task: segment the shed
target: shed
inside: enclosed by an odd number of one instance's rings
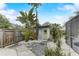
[[[50,26],[48,25],[42,25],[44,26],[39,26],[39,31],[38,36],[38,40],[48,40],[50,37]]]

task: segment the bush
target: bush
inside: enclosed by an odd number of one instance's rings
[[[45,48],[44,52],[45,54],[45,56],[52,56],[53,54],[53,50],[51,49]]]
[[[45,52],[45,56],[63,56],[66,55],[62,53],[60,49],[56,48],[57,49],[49,49],[47,48],[43,51]]]
[[[32,31],[30,35],[31,39],[34,40],[36,39],[36,33]]]
[[[35,40],[36,38],[36,33],[30,29],[24,29],[22,33],[25,38],[26,43],[28,40]]]
[[[29,32],[26,30],[25,29],[22,33],[24,37],[24,40],[27,41],[28,41],[29,37]]]
[[[56,44],[56,48],[54,49],[50,49],[46,48],[44,52],[45,52],[45,56],[64,56],[64,55],[61,50],[61,41],[59,40],[57,40]]]
[[[53,38],[54,43],[56,43],[60,38],[61,40],[61,38],[63,35],[63,31],[61,29],[63,28],[58,24],[52,24],[51,29],[51,34]]]

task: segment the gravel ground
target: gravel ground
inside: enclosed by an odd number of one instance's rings
[[[37,56],[44,56],[44,50],[47,46],[46,42],[47,43],[48,42],[42,41],[44,42],[38,42],[40,41],[37,42],[33,42],[29,44],[27,44],[28,46],[27,47]]]
[[[29,41],[26,45],[36,56],[44,56],[44,50],[46,47],[51,48],[56,48],[56,44],[51,41],[46,41],[48,42],[44,41],[40,41],[42,42],[36,41],[38,42],[34,41],[31,41],[33,42]],[[61,46],[61,48],[64,54],[69,56],[69,54],[72,56],[79,56],[70,46],[65,43],[65,39],[63,38],[60,40],[62,41]]]

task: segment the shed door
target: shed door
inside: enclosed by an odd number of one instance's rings
[[[46,28],[44,31],[44,39],[48,39],[48,35],[47,30]]]

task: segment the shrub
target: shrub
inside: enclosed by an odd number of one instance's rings
[[[25,38],[24,37],[25,41],[28,41],[29,40],[29,36],[30,32],[29,34],[28,30],[24,30],[22,33]]]
[[[53,54],[53,50],[51,49],[45,48],[44,52],[45,54],[45,56],[52,56]]]
[[[62,56],[66,55],[62,53],[61,48],[61,41],[59,40],[57,40],[56,44],[56,48],[54,49],[50,49],[46,48],[44,52],[45,52],[45,56]]]
[[[32,31],[30,35],[31,39],[34,40],[36,39],[36,33]]]
[[[57,48],[55,49],[49,49],[47,48],[44,50],[45,56],[64,56],[65,54],[61,52],[61,50]]]
[[[61,29],[63,28],[58,24],[52,24],[51,29],[51,34],[53,38],[54,43],[56,43],[60,38],[61,40],[61,38],[63,35],[63,31]]]
[[[35,40],[36,38],[36,33],[30,29],[24,29],[22,33],[25,38],[26,43],[28,40]]]

